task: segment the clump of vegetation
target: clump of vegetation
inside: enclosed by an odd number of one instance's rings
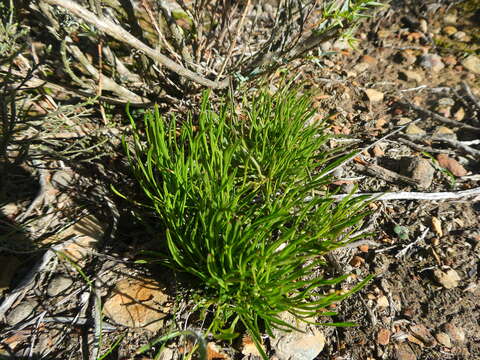
[[[157,110],[147,113],[144,119],[145,131],[131,118],[134,134],[133,143],[124,142],[129,161],[135,176],[148,199],[144,205],[153,210],[165,228],[166,252],[151,253],[150,260],[160,262],[174,269],[190,273],[200,280],[203,286],[201,306],[210,309],[214,314],[208,331],[223,339],[232,339],[237,336],[240,322],[245,327],[260,350],[260,334],[264,330],[272,336],[272,328],[293,329],[292,325],[283,321],[279,315],[283,312],[289,312],[301,320],[310,321],[318,316],[335,314],[326,310],[329,305],[342,299],[359,289],[368,279],[361,282],[349,292],[325,292],[347,277],[327,278],[324,255],[352,240],[351,235],[366,214],[365,210],[366,198],[348,197],[336,203],[327,186],[332,182],[328,172],[344,160],[338,149],[330,150],[326,145],[331,136],[324,134],[324,123],[312,123],[313,110],[308,96],[298,96],[298,92],[286,89],[270,95],[266,92],[257,93],[253,101],[245,100],[240,107],[227,101],[215,112],[210,105],[208,94],[204,96],[202,107],[196,120],[191,116],[181,126],[175,117],[167,119],[160,116]],[[341,326],[349,323],[329,323]]]

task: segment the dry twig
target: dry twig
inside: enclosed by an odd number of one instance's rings
[[[473,197],[480,196],[480,187],[454,192],[437,192],[433,193],[423,192],[404,192],[366,193],[344,194],[334,195],[333,198],[339,201],[349,196],[356,197],[363,196],[367,196],[372,198],[376,201],[405,200],[423,200],[432,201],[455,200],[461,200]]]
[[[176,63],[161,53],[145,44],[133,36],[127,31],[118,25],[106,18],[101,19],[93,13],[71,0],[43,0],[48,4],[60,6],[98,28],[99,30],[121,42],[126,44],[144,53],[153,60],[161,64],[170,70],[180,75],[201,85],[212,88],[219,89],[227,87],[229,83],[229,78],[219,81],[212,81],[201,76]]]
[[[405,105],[409,106],[416,111],[432,118],[443,123],[457,127],[475,131],[480,131],[480,127],[478,127],[466,124],[466,123],[447,118],[427,109],[425,109],[412,103],[408,103]]]

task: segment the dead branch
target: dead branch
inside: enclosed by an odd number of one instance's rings
[[[417,122],[421,120],[422,119],[418,119],[411,121],[397,129],[377,140],[363,148],[355,152],[349,156],[349,158],[342,162],[337,166],[324,173],[324,177],[332,173],[339,168],[344,166],[347,163],[353,160],[353,159],[364,151],[366,151],[370,149],[377,144],[396,134],[401,131],[408,126]]]
[[[133,36],[127,31],[106,18],[101,19],[93,13],[76,3],[70,0],[44,0],[46,3],[59,6],[65,9],[98,28],[99,30],[121,42],[126,44],[144,53],[153,60],[161,64],[170,70],[182,76],[199,84],[210,88],[219,89],[226,88],[231,80],[227,78],[221,81],[212,81],[201,76],[176,63],[161,53],[145,44]]]
[[[369,174],[380,178],[386,181],[393,183],[400,181],[419,188],[420,184],[419,181],[406,176],[402,175],[378,165],[369,163],[365,166],[360,164],[356,164],[357,167]]]
[[[396,192],[374,193],[356,193],[352,195],[348,194],[344,194],[334,195],[333,198],[338,201],[350,196],[354,198],[356,197],[365,196],[369,197],[377,201],[404,200],[423,200],[432,201],[455,200],[461,200],[473,197],[480,196],[480,187],[476,187],[476,188],[454,192],[438,192],[434,193],[422,192]]]
[[[410,107],[416,111],[432,118],[443,123],[457,127],[475,131],[480,131],[480,127],[473,126],[462,122],[447,118],[427,109],[425,109],[412,103],[406,103],[405,105],[409,106]]]
[[[434,153],[445,154],[451,154],[449,155],[455,154],[455,152],[450,150],[439,149],[435,149],[431,147],[417,144],[412,141],[403,138],[399,138],[395,140],[406,145],[414,149],[415,150],[422,152]]]

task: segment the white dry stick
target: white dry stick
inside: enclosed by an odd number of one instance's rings
[[[472,92],[467,82],[463,81],[462,81],[461,85],[467,94],[470,99],[475,105],[479,110],[480,108],[480,101]]]
[[[339,201],[350,196],[353,198],[361,196],[366,196],[374,198],[377,201],[402,200],[426,200],[431,201],[454,200],[459,200],[480,195],[480,187],[454,192],[437,192],[433,193],[423,192],[405,192],[365,193],[345,194],[333,195],[334,199]]]
[[[465,152],[477,157],[480,157],[480,150],[478,150],[470,146],[470,142],[466,142],[445,138],[441,138],[437,140],[439,140],[447,143],[451,145],[464,151]],[[474,145],[477,142],[473,142]]]
[[[102,325],[102,310],[100,289],[102,284],[98,278],[94,283],[93,288],[92,294],[94,298],[94,309],[93,313],[94,315],[94,335],[93,348],[91,354],[90,359],[95,360],[97,359],[101,343],[101,338],[103,326]]]
[[[465,129],[475,131],[480,131],[480,127],[472,126],[463,122],[458,121],[447,118],[427,109],[425,109],[412,103],[407,103],[408,107],[409,106],[416,111],[425,115],[431,117],[431,118],[443,123]]]
[[[407,253],[413,246],[417,244],[421,241],[423,241],[429,230],[428,228],[425,228],[420,236],[414,241],[410,243],[404,248],[399,251],[398,252],[395,256],[397,258],[399,258],[407,254]]]

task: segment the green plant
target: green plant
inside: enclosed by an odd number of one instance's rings
[[[273,327],[292,330],[293,326],[280,319],[279,314],[286,311],[306,322],[318,316],[335,314],[324,309],[358,290],[368,279],[346,293],[335,292],[327,294],[321,289],[341,282],[347,276],[325,279],[326,264],[322,255],[352,240],[351,235],[365,215],[366,198],[358,197],[335,202],[328,189],[331,179],[326,173],[344,160],[339,149],[329,150],[326,144],[330,137],[324,134],[324,123],[310,123],[314,113],[308,96],[298,96],[295,90],[284,89],[271,96],[264,91],[253,95],[254,101],[245,100],[239,110],[227,100],[216,112],[211,108],[208,93],[204,97],[197,121],[191,115],[182,125],[173,117],[168,120],[161,117],[157,109],[146,114],[144,120],[146,141],[142,140],[142,131],[132,117],[133,145],[124,144],[133,173],[149,200],[145,205],[155,211],[165,230],[167,252],[151,254],[150,261],[159,261],[172,268],[192,274],[203,283],[200,306],[214,311],[209,330],[222,339],[236,338],[239,321],[245,326],[260,350],[260,334],[263,329],[271,336]],[[344,327],[350,323],[329,323]],[[322,191],[323,195],[314,195],[314,191]]]
[[[162,345],[155,356],[153,360],[157,360],[161,358],[162,353],[166,347],[166,343],[170,340],[177,337],[186,336],[196,340],[197,344],[194,348],[193,352],[198,349],[198,356],[200,360],[207,360],[207,345],[203,336],[195,331],[189,330],[182,331],[173,331],[166,334],[156,339],[148,344],[143,346],[137,350],[136,354],[142,354],[150,350],[155,346],[159,344],[163,344]],[[192,352],[187,359],[191,358]]]
[[[0,3],[0,59],[4,59],[10,61],[13,56],[21,49],[24,38],[28,34],[28,29],[18,23],[15,14],[14,0],[10,0],[7,6],[7,1]],[[0,64],[4,62],[1,60]]]

